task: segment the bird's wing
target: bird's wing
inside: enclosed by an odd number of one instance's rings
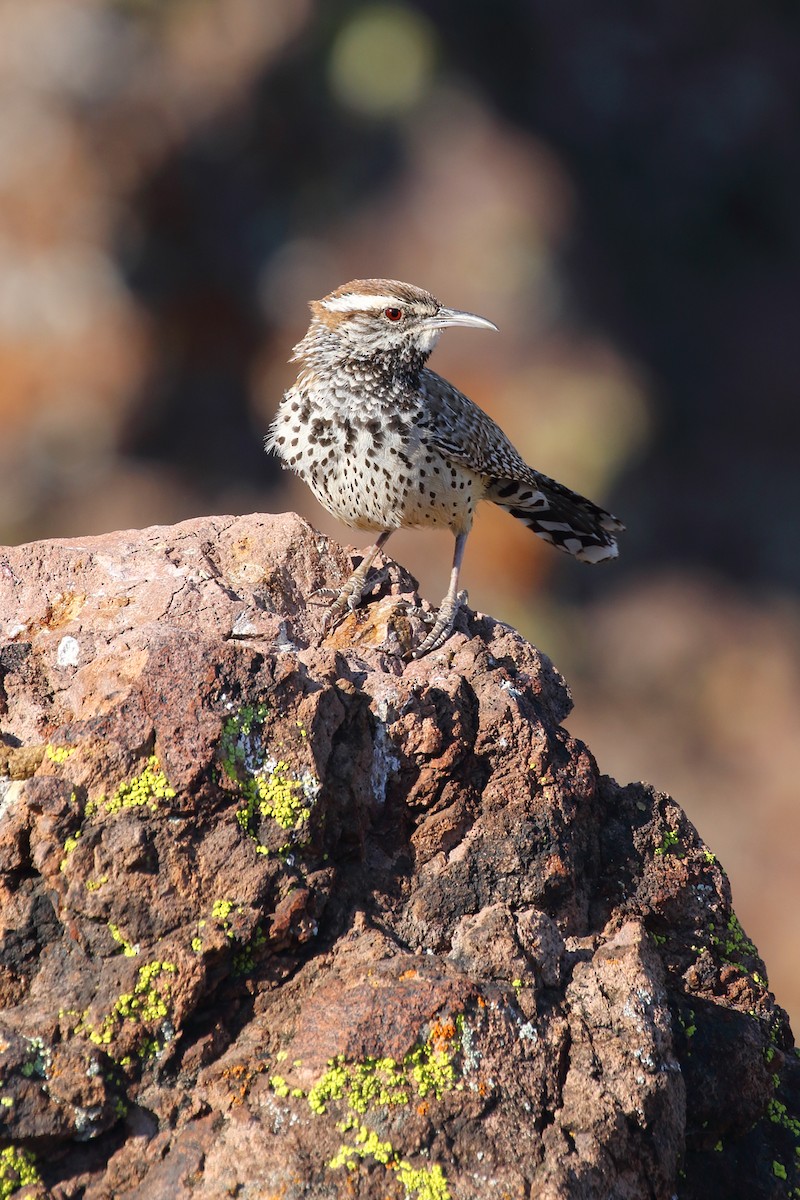
[[[482,410],[449,382],[426,368],[421,374],[420,386],[425,398],[424,413],[419,422],[428,439],[443,456],[491,480],[506,479],[526,480],[532,483],[534,474],[499,426]]]
[[[421,381],[426,401],[425,417],[421,420],[428,438],[443,456],[481,475],[486,481],[485,498],[505,508],[553,545],[588,562],[600,562],[617,554],[615,533],[625,528],[618,518],[572,490],[528,466],[497,424],[472,402],[444,379],[426,369]]]

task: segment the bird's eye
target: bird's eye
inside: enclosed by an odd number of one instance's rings
[[[403,312],[402,309],[395,307],[388,307],[384,313],[385,317],[390,321],[397,322],[401,320],[403,316]]]

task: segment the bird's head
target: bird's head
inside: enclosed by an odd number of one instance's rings
[[[312,321],[307,337],[298,349],[310,341],[325,344],[328,353],[340,359],[385,360],[399,368],[421,366],[434,347],[442,330],[450,325],[497,330],[492,322],[474,314],[444,307],[432,294],[418,287],[394,280],[371,279],[353,281],[341,286],[324,298],[311,303]]]

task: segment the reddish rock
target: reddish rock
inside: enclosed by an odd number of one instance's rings
[[[592,1198],[773,1197],[799,1184],[792,1109],[799,1077],[787,1020],[768,990],[765,967],[735,919],[726,875],[675,802],[642,784],[621,787],[598,773],[592,755],[560,725],[571,707],[566,686],[549,660],[507,628],[467,613],[443,650],[416,663],[401,655],[421,634],[425,616],[408,577],[394,565],[376,600],[326,637],[313,592],[346,576],[349,558],[295,516],[198,519],[178,526],[7,549],[0,586],[0,1134],[11,1155],[34,1154],[40,1194],[61,1198],[271,1196]]]

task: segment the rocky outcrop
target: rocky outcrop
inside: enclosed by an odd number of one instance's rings
[[[174,527],[19,547],[0,554],[0,1138],[0,1196],[26,1184],[29,1194],[59,1197],[381,1197],[685,1198],[786,1196],[796,1186],[800,1124],[792,1115],[800,1075],[786,1018],[768,990],[765,967],[735,918],[725,873],[676,803],[642,783],[622,787],[600,774],[589,751],[562,726],[571,704],[565,683],[548,659],[505,626],[467,613],[444,649],[418,662],[406,660],[426,618],[409,578],[393,564],[374,602],[323,637],[324,612],[311,593],[346,576],[349,559],[295,516],[199,519]]]

